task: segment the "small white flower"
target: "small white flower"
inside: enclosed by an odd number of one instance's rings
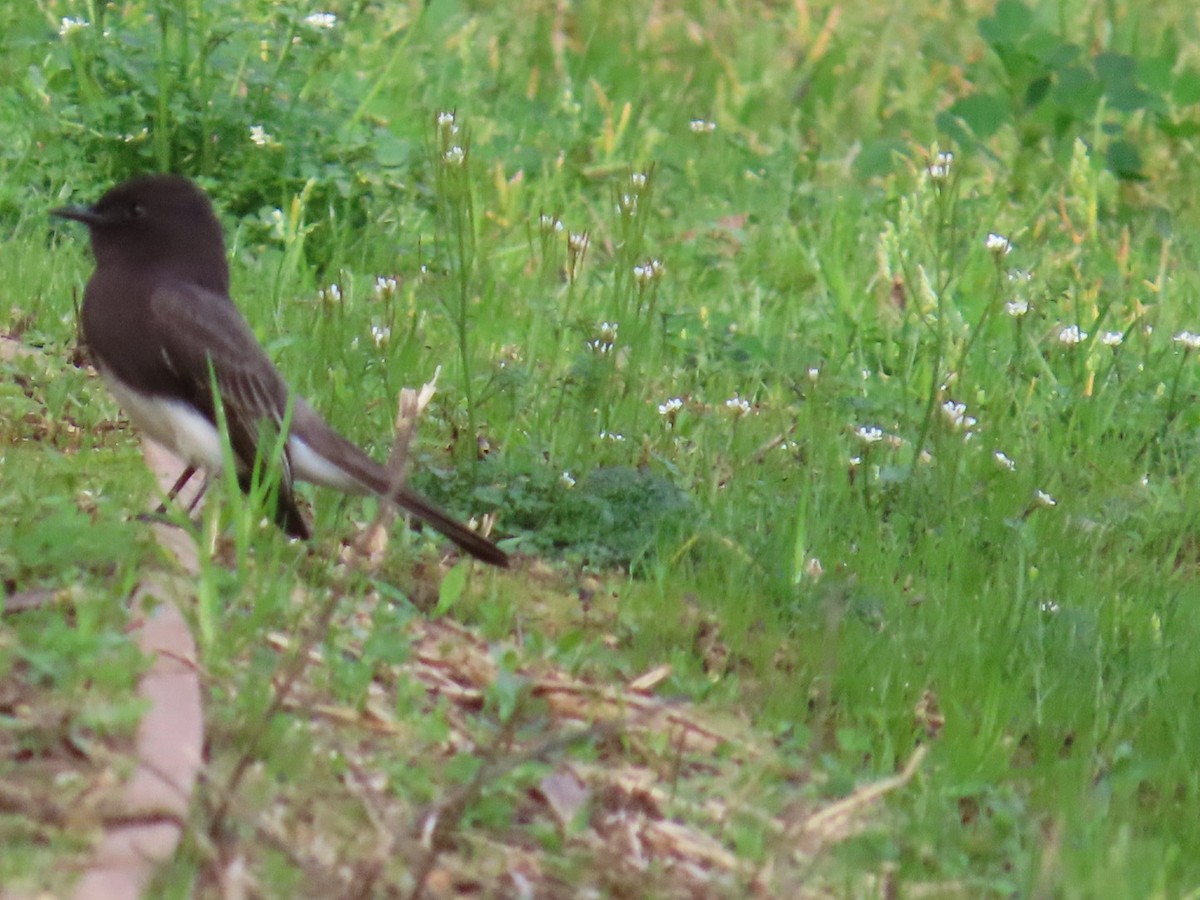
[[[804,571],[805,575],[814,580],[818,580],[825,573],[821,561],[816,557],[810,557],[805,561]]]
[[[993,452],[993,457],[999,467],[1011,472],[1016,470],[1016,462],[1006,455],[1003,451],[998,450]]]
[[[821,372],[820,368],[816,366],[810,366],[807,370],[807,375],[810,381],[815,382],[819,379]]]
[[[303,21],[308,26],[319,29],[331,29],[336,27],[338,20],[336,15],[332,13],[320,12],[316,12],[305,17]]]
[[[286,236],[287,228],[287,222],[282,210],[278,208],[273,208],[267,216],[267,221],[272,236],[278,239],[282,239]]]
[[[602,440],[606,440],[612,442],[623,442],[625,439],[624,435],[617,433],[613,433],[606,430],[599,431],[599,436]]]
[[[391,334],[390,327],[376,325],[372,324],[370,329],[372,338],[377,348],[381,348],[385,346],[390,342]]]
[[[1187,350],[1194,350],[1200,348],[1200,335],[1189,331],[1183,330],[1174,335],[1172,340],[1176,343],[1180,344]]]
[[[375,281],[374,292],[376,297],[381,298],[395,294],[399,287],[398,279],[392,276],[378,276]]]
[[[75,32],[91,27],[91,23],[84,19],[75,17],[63,17],[60,22],[58,33],[60,37],[66,37]]]
[[[1114,348],[1119,346],[1123,343],[1124,337],[1123,333],[1119,331],[1106,331],[1101,336],[1100,340],[1103,345]]]
[[[1058,335],[1058,339],[1060,343],[1066,346],[1072,346],[1080,344],[1088,338],[1088,333],[1081,330],[1077,324],[1072,324],[1061,329]]]
[[[698,134],[711,133],[715,131],[717,123],[702,119],[693,119],[689,126],[691,131]]]
[[[587,232],[581,232],[579,233],[570,233],[568,237],[568,248],[577,254],[585,252],[589,244],[589,237]]]
[[[658,411],[661,416],[674,416],[683,406],[683,402],[681,398],[676,397],[668,400],[663,403],[658,405]]]
[[[752,405],[736,393],[733,397],[725,401],[725,408],[739,418],[744,417],[752,411]]]
[[[638,194],[625,193],[620,196],[615,208],[617,214],[631,217],[636,216],[638,204]]]
[[[650,259],[645,264],[639,265],[634,267],[633,272],[634,278],[637,283],[644,285],[659,278],[666,269],[659,259]]]
[[[948,179],[951,173],[954,157],[953,152],[943,151],[938,153],[933,163],[929,165],[927,170],[930,177],[936,181],[942,181]]]
[[[1029,305],[1027,301],[1023,299],[1014,299],[1005,303],[1005,310],[1008,315],[1014,318],[1019,318],[1025,316],[1029,310]]]
[[[560,477],[560,483],[569,488],[575,486],[576,480],[569,471],[563,471]]]
[[[452,147],[455,143],[460,130],[455,113],[451,111],[439,111],[435,117],[435,123],[441,147]]]
[[[1036,502],[1040,505],[1046,507],[1055,507],[1057,504],[1057,500],[1047,493],[1039,489],[1036,492]]]
[[[969,429],[978,423],[976,418],[966,415],[966,405],[952,400],[947,400],[941,406],[943,414],[952,427],[959,429]]]
[[[443,155],[443,159],[449,166],[462,166],[465,160],[465,152],[461,146],[455,145],[446,150]]]
[[[607,354],[613,350],[617,337],[619,324],[605,321],[598,326],[597,337],[586,343],[594,351],[601,354]]]
[[[250,129],[250,138],[253,143],[258,146],[268,146],[274,142],[274,138],[260,125],[252,125]]]
[[[1059,612],[1061,607],[1056,601],[1044,601],[1039,606],[1040,611],[1049,614],[1053,614]]]
[[[874,426],[859,426],[855,431],[855,435],[862,441],[867,444],[877,443],[883,440],[885,436],[885,432],[881,428]]]
[[[1006,256],[1012,251],[1012,245],[1008,238],[997,233],[989,233],[985,240],[985,248],[989,251],[998,256]]]
[[[564,229],[564,225],[558,217],[548,214],[542,213],[539,219],[539,225],[543,233],[561,233]]]
[[[630,182],[634,189],[639,191],[645,187],[648,179],[646,173],[642,172],[633,172],[630,177]]]
[[[327,287],[323,288],[318,291],[318,297],[322,300],[328,303],[341,301],[342,297],[342,293],[339,286],[334,282]]]

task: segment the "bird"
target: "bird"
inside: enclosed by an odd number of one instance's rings
[[[494,566],[508,567],[509,556],[493,542],[458,521],[390,473],[356,445],[334,430],[308,402],[294,392],[265,352],[232,297],[223,232],[208,195],[190,179],[176,174],[145,174],[111,187],[95,204],[54,208],[50,214],[87,225],[96,266],[85,288],[81,317],[84,342],[99,374],[130,420],[146,435],[166,447],[188,465],[175,488],[180,488],[198,467],[208,474],[221,472],[224,462],[219,416],[224,420],[240,486],[248,493],[256,460],[268,458],[273,443],[286,427],[273,519],[289,536],[308,540],[312,533],[295,500],[294,483],[301,480],[355,495],[371,495],[388,500],[441,533],[470,555]]]

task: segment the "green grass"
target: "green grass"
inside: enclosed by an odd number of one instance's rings
[[[448,613],[526,655],[613,680],[670,662],[666,692],[739,714],[831,795],[894,772],[923,740],[933,748],[916,781],[890,797],[875,829],[835,851],[827,865],[848,886],[889,866],[903,885],[956,884],[965,895],[1183,896],[1200,886],[1197,758],[1200,748],[1197,498],[1198,354],[1174,335],[1200,331],[1196,28],[1184,3],[1146,14],[1094,3],[881,9],[865,2],[828,8],[713,3],[481,7],[435,1],[429,5],[339,4],[336,29],[312,29],[289,4],[131,5],[60,39],[59,16],[95,17],[89,3],[0,12],[0,73],[14,89],[0,103],[0,225],[4,233],[2,326],[56,362],[6,364],[0,392],[0,572],[9,589],[80,583],[117,605],[150,549],[127,514],[141,507],[148,485],[129,433],[98,428],[117,414],[101,385],[65,363],[75,344],[73,305],[90,268],[82,233],[48,223],[46,210],[139,171],[169,167],[201,179],[227,223],[236,298],[281,370],[334,424],[382,458],[389,444],[397,390],[442,370],[441,389],[419,430],[414,484],[461,513],[498,509],[509,548],[552,563],[562,596],[549,601],[531,572],[477,580]],[[298,628],[307,614],[289,601],[294,577],[319,595],[340,585],[332,548],[371,508],[316,491],[317,549],[311,554],[247,525],[233,568],[211,561],[196,612],[218,744],[237,745],[264,709],[278,658],[263,650],[262,633]],[[397,531],[381,580],[353,584],[351,593],[385,591],[369,622],[338,619],[325,649],[346,651],[314,692],[357,708],[376,669],[404,655],[403,595],[432,610],[438,589],[409,574],[429,540]],[[310,777],[320,761],[297,723],[282,718],[259,750],[269,772],[290,784]],[[19,623],[4,620],[3,670],[114,665],[99,650],[55,662]],[[744,804],[787,802],[786,776],[755,775]],[[598,575],[606,610],[582,621],[573,591]],[[390,759],[398,794],[420,804],[430,783]],[[299,878],[285,857],[255,858],[265,884]],[[946,719],[931,739],[915,710],[929,691]],[[105,615],[78,638],[105,647],[122,626]],[[31,632],[82,626],[65,612],[45,612]],[[205,863],[198,849],[169,876],[184,885]],[[955,153],[948,178],[930,176],[938,149]],[[413,745],[439,746],[436,715]],[[1012,241],[1007,255],[984,246],[990,232]],[[484,803],[472,828],[497,829]],[[274,142],[253,144],[250,126],[261,125]],[[1088,335],[1075,345],[1060,339],[1070,325]],[[421,703],[400,691],[397,716]],[[494,697],[496,724],[513,711]]]

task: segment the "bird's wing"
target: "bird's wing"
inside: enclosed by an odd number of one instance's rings
[[[162,336],[163,360],[198,409],[216,425],[218,420],[212,390],[214,380],[219,392],[231,445],[243,476],[252,469],[259,454],[271,451],[271,444],[260,448],[260,442],[274,440],[288,412],[289,388],[256,339],[247,323],[229,297],[193,284],[160,285],[151,296],[150,309],[155,322],[155,333]],[[291,507],[291,462],[284,452],[279,501]]]

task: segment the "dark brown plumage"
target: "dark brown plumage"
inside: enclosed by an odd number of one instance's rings
[[[307,538],[310,530],[294,500],[293,481],[304,480],[348,492],[383,496],[424,521],[472,555],[493,565],[508,566],[508,556],[490,541],[453,519],[405,484],[394,488],[389,472],[331,428],[304,400],[293,393],[263,350],[231,298],[222,230],[206,195],[189,180],[172,174],[137,177],[110,190],[94,206],[57,208],[53,213],[88,225],[97,266],[85,290],[82,318],[85,339],[99,371],[131,419],[147,434],[191,464],[214,472],[223,466],[212,383],[216,383],[241,484],[245,490],[261,443],[272,440],[291,412],[277,499],[276,521],[292,536]]]

